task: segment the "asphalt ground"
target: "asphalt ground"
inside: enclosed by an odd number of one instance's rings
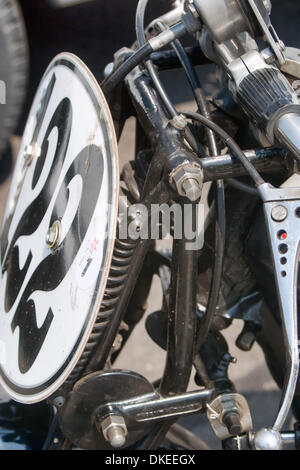
[[[27,103],[19,128],[21,134],[25,116],[37,85],[44,70],[52,57],[63,50],[75,53],[85,61],[100,81],[103,68],[111,59],[113,52],[124,45],[130,45],[134,39],[134,22],[135,0],[106,2],[96,0],[88,4],[64,10],[53,11],[43,3],[30,0],[21,1],[24,10],[31,51],[31,75]],[[248,401],[252,414],[255,430],[272,423],[279,403],[280,393],[265,364],[263,353],[256,344],[249,353],[242,352],[236,348],[235,341],[242,328],[242,322],[238,320],[224,333],[229,343],[231,354],[237,358],[237,363],[230,366],[230,377],[234,382],[238,391],[244,394]],[[160,378],[164,368],[165,353],[152,342],[145,331],[143,321],[136,328],[118,360],[115,367],[130,369],[145,375],[151,381]],[[283,2],[273,1],[273,21],[285,43],[289,45],[299,46],[299,34],[300,6],[298,1],[291,0]],[[186,85],[184,74],[179,73],[165,74],[164,79],[174,103],[182,110],[192,106],[191,95]],[[181,419],[182,423],[191,429],[214,449],[219,449],[220,445],[207,422],[206,416],[198,416]],[[120,143],[120,158],[123,163],[132,158],[134,145],[134,122],[131,118],[127,124]],[[146,315],[161,308],[161,290],[159,280],[155,278],[152,286]],[[209,95],[215,86],[214,69],[208,68],[201,72],[201,77],[206,76],[206,91]],[[1,220],[9,186],[9,179],[0,188],[0,218]],[[161,6],[160,1],[155,1],[153,11],[158,13]],[[16,155],[19,141],[17,137],[13,138],[14,151]],[[191,379],[190,388],[194,387],[193,379]],[[2,398],[6,395],[0,392]]]

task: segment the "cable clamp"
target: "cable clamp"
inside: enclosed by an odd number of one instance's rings
[[[183,114],[179,114],[175,116],[169,121],[172,126],[179,130],[184,130],[187,126],[188,123],[187,120]]]

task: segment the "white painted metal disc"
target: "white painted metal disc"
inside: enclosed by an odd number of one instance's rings
[[[12,181],[1,232],[0,312],[0,383],[13,399],[26,403],[38,402],[53,394],[64,382],[73,370],[81,356],[93,327],[102,299],[110,266],[116,229],[119,181],[118,152],[113,123],[108,106],[99,86],[88,68],[74,55],[65,53],[57,56],[50,64],[41,82],[32,106],[22,141]],[[56,222],[61,230],[52,250],[46,242],[47,232]]]

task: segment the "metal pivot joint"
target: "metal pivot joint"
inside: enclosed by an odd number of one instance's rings
[[[207,405],[207,416],[216,435],[219,439],[224,440],[232,436],[236,436],[251,431],[252,429],[252,421],[250,411],[246,399],[241,395],[237,393],[226,393],[217,396],[214,400]]]
[[[162,396],[147,379],[133,372],[120,370],[109,370],[101,372],[96,372],[88,375],[79,381],[76,385],[64,407],[60,409],[61,424],[64,435],[77,446],[87,449],[106,449],[127,447],[137,442],[150,432],[157,423],[170,421],[183,415],[195,414],[205,410],[206,404],[211,400],[213,392],[211,389],[202,389],[192,392],[182,393],[172,396]]]

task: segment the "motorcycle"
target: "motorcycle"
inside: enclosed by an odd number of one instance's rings
[[[300,50],[284,46],[271,23],[271,2],[267,0],[194,0],[166,2],[168,11],[145,27],[145,11],[149,0],[139,0],[136,13],[136,43],[116,52],[100,86],[86,65],[74,54],[63,53],[54,58],[47,69],[36,94],[25,129],[11,185],[1,235],[0,384],[13,400],[1,405],[2,442],[20,442],[28,448],[105,450],[204,449],[204,443],[177,423],[179,417],[204,413],[224,450],[280,450],[287,442],[300,447],[299,363],[297,301],[300,218],[299,160],[300,156],[300,105],[297,93],[300,76]],[[241,350],[250,351],[255,341],[262,347],[270,372],[283,392],[279,408],[273,422],[254,430],[249,405],[229,377],[228,370],[233,358],[223,333],[237,318],[245,323],[236,343]],[[146,329],[151,339],[167,352],[163,378],[153,383],[138,373],[113,367],[136,325],[143,319],[153,276],[158,275],[163,293],[162,309],[146,317]],[[177,112],[161,80],[158,72],[183,68],[193,93],[196,111]],[[135,117],[135,158],[124,165],[119,176],[118,140],[129,117]],[[195,67],[205,64],[216,64],[219,90],[211,101],[207,100]],[[296,421],[293,431],[283,429],[291,408]],[[170,234],[172,242],[160,249],[158,241]],[[194,370],[195,389],[187,389]]]

